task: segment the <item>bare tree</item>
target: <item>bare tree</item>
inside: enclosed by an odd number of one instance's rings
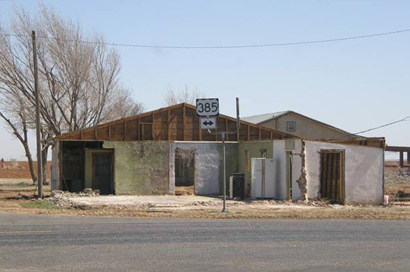
[[[185,102],[186,103],[194,105],[196,103],[196,99],[204,96],[198,89],[194,89],[190,90],[187,85],[185,85],[185,89],[181,91],[177,92],[176,92],[172,89],[169,90],[164,98],[164,105],[169,106]]]
[[[32,168],[32,159],[28,144],[27,130],[34,128],[34,111],[35,101],[31,35],[31,31],[35,30],[37,34],[37,48],[41,118],[42,128],[43,158],[47,158],[48,147],[53,144],[53,138],[64,133],[92,126],[104,122],[138,113],[142,110],[142,104],[134,101],[131,96],[131,92],[122,86],[119,81],[120,61],[118,52],[112,48],[107,48],[102,37],[96,34],[85,36],[79,25],[59,16],[53,11],[41,5],[39,13],[35,18],[31,18],[26,10],[16,10],[9,28],[0,28],[0,97],[2,102],[0,106],[0,116],[23,145]],[[32,170],[33,181],[37,178]],[[44,159],[44,169],[47,164]]]

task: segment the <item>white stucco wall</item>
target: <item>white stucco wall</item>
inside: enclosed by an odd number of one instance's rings
[[[307,182],[307,192],[309,198],[317,198],[320,188],[320,151],[323,149],[336,149],[345,151],[345,204],[357,203],[364,204],[381,204],[383,199],[383,149],[381,148],[362,146],[337,144],[309,141],[305,142]]]

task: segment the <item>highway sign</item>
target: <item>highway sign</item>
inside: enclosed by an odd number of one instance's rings
[[[201,128],[204,129],[215,129],[216,127],[216,117],[211,117],[209,118],[200,118]]]
[[[217,98],[206,98],[204,99],[197,99],[196,102],[196,112],[198,117],[215,117],[219,115],[219,99]]]

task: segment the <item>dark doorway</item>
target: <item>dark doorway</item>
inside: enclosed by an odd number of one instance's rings
[[[344,164],[344,151],[336,150],[321,150],[321,167],[320,190],[320,194],[321,198],[329,199],[330,203],[338,203],[343,204],[344,200],[344,171],[345,173]]]
[[[102,195],[114,194],[113,177],[113,152],[97,152],[92,154],[92,185],[94,190],[98,189]]]
[[[184,150],[176,147],[175,154],[175,186],[194,186],[195,182],[195,150]]]
[[[286,151],[286,156],[287,160],[286,165],[286,199],[288,200],[292,200],[293,191],[292,184],[292,174],[293,164],[292,166],[293,161],[292,156],[292,152],[290,151]]]

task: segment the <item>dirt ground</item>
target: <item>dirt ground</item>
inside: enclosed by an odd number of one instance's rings
[[[222,213],[222,200],[218,198],[195,196],[96,196],[68,194],[62,193],[50,197],[50,186],[45,186],[45,199],[39,200],[32,198],[36,188],[29,180],[4,180],[0,181],[0,212],[26,213],[33,214],[52,214],[82,216],[109,216],[132,217],[160,217],[193,219],[230,218],[303,219],[386,219],[410,220],[410,203],[399,203],[387,206],[337,205],[332,205],[322,202],[309,201],[309,203],[297,203],[261,200],[257,201],[239,201],[231,200],[227,201],[227,211]],[[389,189],[394,195],[394,190],[403,189],[408,190],[410,184],[392,183]]]
[[[0,174],[8,174],[0,177],[0,212],[28,213],[33,214],[54,214],[84,216],[125,216],[148,217],[197,218],[256,218],[333,219],[399,219],[410,220],[410,202],[393,202],[387,206],[339,205],[330,205],[324,202],[314,201],[294,203],[270,200],[248,201],[227,200],[227,212],[222,213],[222,199],[213,197],[188,196],[101,196],[95,197],[93,193],[80,195],[67,193],[54,194],[50,197],[50,186],[44,186],[44,200],[38,200],[32,197],[36,194],[36,187],[28,177],[21,178],[21,172],[14,179],[6,175],[19,170],[27,173],[27,167],[21,163],[7,165]],[[392,200],[400,194],[410,194],[410,168],[399,168],[397,162],[387,162],[385,170],[385,192]]]

